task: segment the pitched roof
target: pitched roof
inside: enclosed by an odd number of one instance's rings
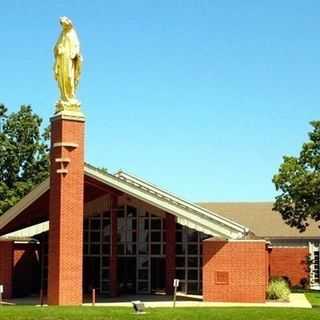
[[[86,163],[85,168],[85,175],[110,187],[125,193],[176,216],[179,223],[194,229],[216,237],[235,239],[244,237],[248,232],[248,228],[227,218],[191,203],[151,184],[141,179],[127,173],[121,171],[115,174],[104,172]],[[49,190],[49,177],[34,189],[0,217],[0,230],[4,228],[7,224],[19,215],[44,193]]]
[[[280,214],[272,210],[273,204],[272,202],[262,202],[252,203],[248,202],[224,203],[212,202],[214,203],[199,203],[199,205],[207,209],[215,212],[241,224],[246,225],[257,237],[263,237],[268,239],[275,238],[320,238],[320,230],[316,222],[310,222],[310,225],[305,232],[300,232],[295,228],[288,226],[282,219]]]

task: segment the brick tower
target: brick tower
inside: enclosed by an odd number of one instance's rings
[[[83,252],[83,204],[84,182],[84,128],[85,120],[83,115],[79,112],[67,112],[61,111],[51,118],[51,147],[50,158],[51,162],[50,175],[50,194],[49,221],[50,219],[48,266],[48,304],[53,305],[80,305],[82,302],[82,274]]]

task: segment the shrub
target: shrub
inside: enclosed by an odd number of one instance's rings
[[[288,284],[284,279],[279,278],[277,279],[272,279],[268,285],[267,294],[268,299],[275,300],[285,301],[289,301],[290,291]]]

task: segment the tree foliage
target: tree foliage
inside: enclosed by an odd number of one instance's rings
[[[44,180],[48,175],[49,168],[48,151],[49,130],[46,129],[41,132],[41,127],[42,119],[37,115],[33,113],[30,106],[22,105],[18,112],[9,114],[4,105],[0,104],[0,215],[14,205],[37,184]]]
[[[318,221],[320,220],[320,121],[311,122],[313,129],[309,134],[309,141],[303,144],[302,149],[298,157],[289,156],[285,156],[277,174],[272,178],[276,188],[280,193],[276,198],[273,209],[279,212],[286,223],[291,226],[298,228],[301,232],[306,230],[311,219]]]

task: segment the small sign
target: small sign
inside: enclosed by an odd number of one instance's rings
[[[4,293],[4,286],[2,285],[0,285],[0,294]]]
[[[173,285],[176,289],[179,285],[179,279],[174,279]]]

